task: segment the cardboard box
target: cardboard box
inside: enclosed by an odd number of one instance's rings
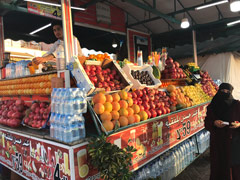
[[[88,93],[87,94],[89,95],[100,91],[104,91],[104,88],[96,88],[90,80],[83,67],[77,58],[72,58],[70,61],[69,65],[67,66],[71,73],[74,77],[75,78],[77,83],[77,87],[81,87],[80,88],[84,87]],[[110,61],[107,63],[103,63],[105,64],[101,67],[104,69],[108,68],[113,69],[115,69],[120,76],[121,78],[121,82],[124,83],[125,87],[126,90],[129,91],[133,84],[132,83],[127,77],[118,64],[114,61]],[[110,92],[112,92],[111,90]]]
[[[64,79],[62,78],[57,77],[53,77],[51,80],[51,87],[54,88],[64,88]]]

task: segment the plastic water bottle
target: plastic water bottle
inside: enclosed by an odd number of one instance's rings
[[[59,45],[58,48],[57,55],[56,60],[57,58],[56,62],[57,66],[57,70],[65,70],[66,68],[66,63],[65,58],[63,45]]]
[[[78,117],[78,123],[79,135],[80,133],[79,139],[84,139],[86,136],[85,123],[85,119],[83,115],[81,113]]]
[[[53,88],[51,95],[51,112],[54,112],[55,114],[55,105],[56,97],[55,97],[57,90],[56,88]]]
[[[54,138],[54,134],[55,124],[54,120],[56,116],[56,114],[55,113],[51,113],[50,120],[50,137]]]
[[[61,95],[62,88],[57,88],[57,90],[55,96],[55,113],[60,113],[60,107],[59,109],[60,105],[60,98],[61,100],[60,93]]]
[[[66,89],[64,88],[60,90],[62,91],[59,93],[60,97],[58,98],[59,104],[59,114],[65,114],[65,106],[64,102],[65,104],[65,99]]]
[[[59,129],[60,125],[60,114],[57,114],[55,118],[54,123],[55,124],[54,127],[54,138],[58,140],[61,138],[59,137],[61,133],[60,132],[60,127]]]
[[[190,163],[190,152],[191,154],[190,150],[191,152],[190,146],[188,142],[188,141],[187,139],[184,143],[184,144],[186,148],[186,161],[187,165],[186,163],[187,167]]]

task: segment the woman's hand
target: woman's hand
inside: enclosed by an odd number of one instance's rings
[[[240,126],[240,122],[236,121],[234,122],[232,122],[230,128],[234,128],[232,129],[239,128]]]
[[[215,120],[214,123],[215,126],[219,128],[222,128],[226,126],[225,123],[224,125],[222,120]]]

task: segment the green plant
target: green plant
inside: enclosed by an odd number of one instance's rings
[[[89,140],[88,150],[90,157],[90,162],[94,168],[97,168],[100,173],[102,178],[106,180],[129,180],[133,173],[129,170],[131,165],[132,152],[135,152],[136,150],[135,148],[131,146],[127,146],[126,148],[122,149],[106,140],[106,136],[102,135],[103,136],[93,138]]]

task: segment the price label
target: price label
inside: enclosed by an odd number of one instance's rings
[[[188,122],[183,122],[182,125],[182,127],[176,130],[177,132],[177,140],[180,140],[185,137],[185,136],[190,134],[191,126],[190,121],[186,121]]]

